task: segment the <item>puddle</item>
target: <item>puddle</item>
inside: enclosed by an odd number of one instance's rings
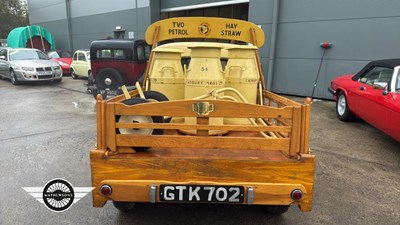
[[[92,97],[86,97],[82,98],[77,98],[73,99],[72,103],[73,103],[75,109],[78,111],[90,114],[95,114],[96,112],[96,100]]]

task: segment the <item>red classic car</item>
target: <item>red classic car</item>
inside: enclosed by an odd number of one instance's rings
[[[356,116],[362,119],[377,128],[381,130],[398,141],[400,141],[400,77],[399,73],[400,69],[400,59],[388,59],[384,60],[373,61],[369,63],[359,72],[355,74],[350,74],[337,77],[332,80],[329,90],[333,94],[336,101],[336,113],[338,118],[343,121],[348,121],[352,119]]]
[[[70,68],[72,61],[72,56],[70,52],[69,51],[61,50],[58,50],[54,51],[50,51],[46,52],[50,59],[55,62],[59,63],[62,69],[64,75],[69,74],[70,74]]]

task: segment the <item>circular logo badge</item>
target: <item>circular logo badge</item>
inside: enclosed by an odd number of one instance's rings
[[[61,179],[55,179],[50,181],[49,181],[45,186],[43,190],[43,200],[46,206],[51,210],[59,212],[67,210],[72,204],[74,200],[74,192],[73,187],[68,181]]]
[[[209,24],[205,22],[201,23],[199,26],[199,30],[200,34],[205,36],[209,35],[210,31],[211,33],[211,28]]]

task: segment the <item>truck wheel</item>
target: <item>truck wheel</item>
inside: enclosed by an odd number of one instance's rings
[[[96,85],[98,89],[105,90],[107,89],[112,90],[116,90],[121,86],[123,85],[124,80],[120,73],[116,70],[112,68],[105,68],[100,71],[96,76]]]
[[[147,100],[152,101],[160,102],[163,101],[169,101],[169,100],[165,95],[160,92],[154,91],[147,91],[143,92],[144,95]],[[165,117],[164,120],[165,123],[169,123],[171,121],[171,117]],[[138,97],[140,96],[135,96]]]
[[[127,212],[131,211],[135,208],[136,204],[135,202],[125,202],[113,201],[113,203],[114,207],[123,212]]]
[[[163,123],[164,121],[163,117],[161,116],[120,116],[115,119],[119,122],[136,123]],[[137,129],[123,128],[119,128],[116,133],[123,134],[148,135],[160,135],[163,133],[163,129]],[[133,105],[145,103],[149,102],[148,100],[139,98],[130,98],[132,99],[127,99],[123,101],[124,104],[129,105]],[[134,150],[139,152],[143,152],[149,149],[151,147],[133,147]]]
[[[290,206],[280,205],[270,205],[272,206],[267,206],[267,211],[269,214],[276,215],[280,215],[288,211],[289,207]]]
[[[336,103],[336,113],[339,120],[344,121],[350,121],[355,118],[354,117],[348,106],[347,100],[346,96],[344,92],[340,91],[338,94],[337,100]]]
[[[71,76],[73,79],[77,79],[78,77],[78,76],[75,72],[73,68],[71,68],[70,71]]]

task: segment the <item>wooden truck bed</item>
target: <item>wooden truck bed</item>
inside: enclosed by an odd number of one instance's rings
[[[161,198],[163,185],[206,186],[243,188],[240,204],[286,205],[299,204],[301,211],[310,211],[312,206],[312,196],[315,168],[314,155],[309,153],[308,141],[310,102],[300,104],[269,92],[263,91],[264,105],[249,104],[223,100],[185,100],[148,103],[129,106],[123,104],[123,95],[103,102],[99,96],[97,103],[98,142],[97,147],[92,149],[90,155],[91,159],[92,185],[97,188],[93,191],[93,206],[102,207],[107,200],[141,202],[166,202],[166,198]],[[195,117],[198,124],[172,123],[118,123],[116,118],[123,115],[190,117]],[[267,125],[210,125],[209,120],[214,117],[223,118],[262,118]],[[163,135],[146,135],[118,134],[117,128],[127,128],[140,129],[145,128],[164,129]],[[200,114],[193,107],[198,103],[213,105],[213,110],[206,115]],[[111,186],[113,191],[110,196],[103,196],[100,192],[100,187],[105,184]],[[296,189],[305,193],[301,200],[293,200],[290,193]],[[208,136],[209,129],[230,131],[224,135]],[[131,147],[152,147],[145,152],[135,152]],[[178,130],[198,130],[194,135],[184,134]],[[273,138],[263,136],[260,132],[275,134]],[[131,92],[131,96],[136,96],[138,92]],[[183,202],[175,199],[171,202]]]

